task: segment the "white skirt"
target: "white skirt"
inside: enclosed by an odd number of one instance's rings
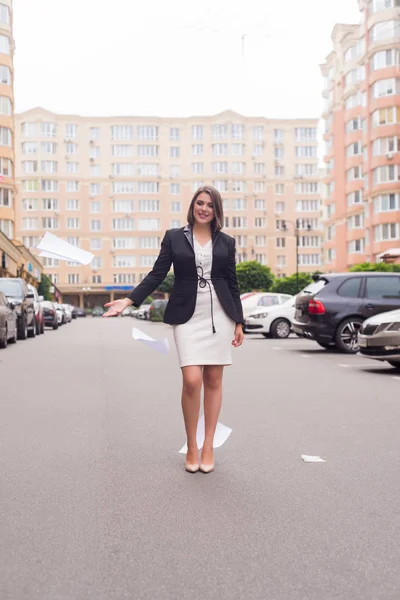
[[[211,308],[211,300],[209,292],[198,291],[194,314],[187,323],[173,326],[174,337],[178,355],[180,367],[196,365],[196,366],[217,365],[232,365],[231,351],[235,328],[235,323],[225,312],[213,288],[213,309],[216,334],[212,331]]]

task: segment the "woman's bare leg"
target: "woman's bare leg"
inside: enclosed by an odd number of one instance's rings
[[[205,438],[201,458],[201,462],[206,465],[213,464],[214,460],[213,455],[213,441],[216,427],[222,403],[222,380],[224,367],[219,365],[204,366],[203,374],[204,394]]]
[[[187,444],[188,448],[187,457],[187,462],[191,464],[197,464],[199,459],[198,454],[198,449],[196,439],[198,421],[200,406],[200,398],[202,383],[202,367],[198,366],[188,366],[182,368],[183,383],[182,388],[182,408],[187,438]]]

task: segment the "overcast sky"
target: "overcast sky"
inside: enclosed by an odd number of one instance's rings
[[[331,32],[336,23],[358,23],[360,17],[357,0],[23,0],[14,0],[15,72],[16,112],[39,106],[60,113],[90,115],[133,115],[182,116],[215,114],[228,108],[249,116],[255,115],[273,118],[318,117],[322,110],[320,64],[331,50]],[[242,34],[246,34],[243,57]]]

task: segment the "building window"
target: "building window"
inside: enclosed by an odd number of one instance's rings
[[[243,235],[237,235],[239,236],[234,236],[235,244],[236,242],[236,247],[241,248],[243,248],[247,247],[247,236]]]
[[[298,158],[317,158],[317,146],[296,146],[295,150],[297,159]]]
[[[59,204],[57,199],[53,198],[46,198],[42,200],[42,204],[43,210],[48,211],[58,211],[59,209]]]
[[[306,183],[297,183],[295,187],[295,190],[296,194],[317,194],[319,191],[319,184],[316,182],[308,182]]]
[[[102,282],[102,276],[98,274],[96,275],[92,275],[92,284],[101,284]]]
[[[213,173],[228,173],[228,162],[226,161],[222,161],[224,162],[213,162],[212,165],[212,169]]]
[[[92,159],[96,159],[100,158],[100,147],[96,147],[98,146],[94,147],[91,147],[89,153],[89,157]]]
[[[101,250],[102,246],[102,239],[100,238],[91,238],[90,242],[90,246],[91,250]]]
[[[297,200],[296,203],[296,211],[299,212],[316,212],[320,210],[320,200]]]
[[[173,219],[171,222],[171,228],[179,228],[181,227],[181,223],[179,219]]]
[[[113,163],[112,166],[112,174],[118,176],[132,176],[134,173],[134,167],[132,163]],[[93,168],[92,166],[91,169]],[[91,174],[92,176],[92,171]]]
[[[0,207],[12,207],[12,192],[10,189],[4,188],[0,188]]]
[[[42,172],[47,173],[57,173],[57,162],[55,161],[41,161],[41,168]]]
[[[158,176],[159,174],[159,165],[156,163],[138,163],[137,166],[137,171],[139,176]]]
[[[258,247],[262,247],[266,245],[266,236],[255,236],[255,246]]]
[[[180,177],[180,166],[178,165],[170,165],[169,169],[170,177],[176,178]]]
[[[74,124],[66,124],[65,129],[65,137],[70,139],[74,139],[76,137],[78,129],[78,125]]]
[[[398,24],[398,21],[392,20],[380,22],[372,26],[370,30],[370,41],[373,42],[381,40],[398,39],[400,35]]]
[[[79,229],[80,225],[80,223],[79,218],[68,218],[67,221],[67,229]]]
[[[219,139],[228,138],[229,134],[229,132],[228,125],[213,125],[212,128],[212,135],[213,139]]]
[[[45,217],[43,218],[42,219],[42,228],[45,229],[58,229],[58,218],[54,217]]]
[[[393,49],[379,51],[373,54],[371,61],[372,70],[378,70],[389,67],[394,66],[400,66],[400,51],[396,48],[391,48]]]
[[[281,268],[286,267],[286,256],[284,255],[277,255],[277,260],[276,264],[277,268]]]
[[[274,129],[274,142],[278,143],[282,143],[284,140],[284,130],[280,129]]]
[[[134,220],[135,219],[126,217],[124,218],[117,218],[112,220],[112,229],[116,231],[133,231],[134,229]]]
[[[255,193],[264,193],[265,191],[265,182],[263,181],[255,181],[253,184],[253,188]]]
[[[257,162],[253,163],[253,173],[257,175],[263,175],[265,172],[265,163],[260,163]]]
[[[244,125],[234,124],[233,123],[231,130],[231,137],[234,139],[243,139],[244,137],[245,128]]]
[[[120,212],[129,213],[133,212],[134,208],[134,201],[132,200],[114,200],[112,203],[112,208],[113,212]]]
[[[140,200],[139,203],[139,211],[142,212],[159,212],[160,208],[160,202],[157,200]]]
[[[12,85],[12,80],[10,68],[4,65],[0,65],[0,83],[6,84],[8,85]]]
[[[246,164],[243,162],[232,162],[232,173],[236,175],[245,173],[245,168]]]
[[[285,202],[276,202],[275,205],[275,213],[280,214],[285,212]]]
[[[90,221],[90,227],[91,231],[101,231],[101,220],[95,219],[94,219]]]
[[[0,96],[0,113],[1,115],[10,116],[12,115],[12,105],[11,101],[8,97],[2,96]]]
[[[90,204],[90,210],[91,214],[100,214],[101,212],[101,202],[99,201],[92,201]]]
[[[377,196],[374,200],[374,212],[376,213],[397,211],[400,210],[400,193],[392,193],[390,194],[386,194]]]
[[[118,194],[130,194],[134,193],[135,189],[135,185],[134,182],[113,182],[112,187],[112,189],[113,193]]]
[[[203,126],[201,125],[196,125],[192,126],[192,138],[195,140],[202,140],[203,138]]]
[[[6,146],[11,147],[12,145],[12,133],[11,129],[4,127],[0,127],[0,146]]]
[[[275,160],[279,160],[284,158],[284,148],[282,147],[275,147],[274,150],[274,158]]]
[[[203,173],[204,171],[204,163],[200,162],[195,162],[197,163],[192,163],[192,172],[195,173]]]
[[[265,228],[266,226],[266,221],[265,217],[255,217],[254,221],[256,229],[257,228]]]
[[[138,145],[138,155],[142,157],[154,157],[158,156],[158,146],[156,145]]]
[[[134,284],[135,282],[136,277],[134,273],[130,273],[128,274],[114,274],[113,277],[113,282],[116,284]]]
[[[67,162],[66,167],[67,165],[67,173],[70,174],[75,174],[79,172],[79,163],[75,162]]]
[[[241,198],[237,198],[232,200],[232,210],[246,210],[247,206],[247,204],[246,199]]]
[[[365,239],[363,238],[361,239],[349,241],[347,245],[347,250],[349,254],[359,253],[363,253],[365,249]]]
[[[122,140],[120,141],[128,140],[132,140],[133,138],[133,128],[134,127],[130,126],[118,125],[120,126],[111,126],[111,134],[112,140]]]
[[[133,155],[133,146],[131,145],[112,145],[112,156],[115,157],[132,157]],[[141,146],[141,148],[146,148],[146,146]]]
[[[68,274],[68,284],[79,284],[79,274]]]
[[[90,127],[89,134],[89,140],[92,141],[96,141],[100,139],[100,127]]]
[[[372,145],[373,151],[373,156],[381,156],[389,154],[389,155],[400,152],[400,137],[392,136],[394,137],[379,138],[374,141]],[[390,158],[390,156],[387,157]]]
[[[389,224],[385,224],[379,225],[374,227],[374,238],[375,242],[394,240],[400,240],[400,223],[391,223]]]
[[[142,249],[153,249],[155,250],[159,248],[160,244],[160,239],[161,238],[152,236],[152,237],[146,236],[148,237],[140,237],[139,240],[139,248]]]
[[[374,184],[379,184],[383,183],[400,181],[400,166],[396,164],[397,165],[387,165],[379,167],[373,170],[373,180]]]
[[[173,212],[177,213],[181,211],[181,207],[180,202],[172,202],[171,205],[171,212]]]
[[[371,88],[371,94],[372,98],[377,98],[395,95],[398,95],[400,92],[400,79],[392,78],[380,80],[374,83]]]
[[[178,146],[174,146],[170,147],[170,158],[180,158],[180,147]]]
[[[217,143],[212,145],[212,151],[213,155],[228,155],[228,144],[224,143]]]
[[[180,132],[179,128],[175,127],[169,129],[169,139],[172,141],[179,141],[180,139]]]
[[[158,139],[158,127],[156,126],[137,126],[137,136],[139,140],[153,141]]]
[[[264,138],[264,130],[263,126],[254,126],[253,129],[253,139],[256,140],[263,140]]]
[[[279,248],[285,248],[286,246],[286,238],[284,237],[277,237],[276,240],[276,247]]]
[[[256,198],[254,201],[254,206],[255,210],[265,210],[265,199],[260,198]]]
[[[28,155],[32,154],[36,154],[38,151],[38,143],[34,142],[26,142],[22,143],[22,154],[28,154]]]
[[[373,127],[390,124],[400,123],[400,106],[396,106],[398,107],[393,107],[380,109],[375,111],[372,115],[372,121]]]
[[[299,254],[298,259],[298,265],[301,266],[319,266],[321,263],[321,255],[319,254]]]
[[[36,173],[37,171],[37,161],[23,161],[22,164],[22,169],[25,174],[29,174]]]
[[[114,249],[134,249],[135,247],[135,238],[131,237],[117,237],[112,240]]]
[[[204,148],[203,144],[194,144],[196,145],[192,145],[192,153],[195,155],[202,155],[204,152]]]
[[[73,155],[78,153],[78,145],[74,143],[70,142],[69,142],[65,144],[66,155]]]
[[[138,193],[149,193],[153,194],[159,192],[159,183],[157,182],[139,182],[138,185]]]
[[[295,167],[295,171],[296,177],[317,177],[318,174],[317,169],[317,165],[315,164],[296,164]]]
[[[101,175],[101,169],[100,165],[91,165],[90,168],[90,176],[93,177],[100,177]]]
[[[146,231],[159,230],[160,228],[160,223],[159,219],[153,219],[149,218],[147,219],[138,219],[138,231]]]
[[[227,192],[228,190],[228,181],[226,180],[214,180],[213,183],[213,187],[215,187],[218,191],[223,192]]]
[[[264,146],[261,144],[255,144],[253,147],[253,156],[260,156],[264,154]]]
[[[22,239],[24,246],[28,248],[32,248],[36,247],[39,243],[41,238],[36,236],[24,236]],[[0,230],[2,230],[8,237],[12,237],[12,234],[8,235],[1,227],[1,219],[0,222]]]
[[[70,211],[78,211],[79,209],[79,200],[75,199],[68,199],[67,202],[67,210]]]
[[[317,129],[314,127],[304,127],[300,128],[296,128],[295,131],[295,135],[296,141],[317,141]]]
[[[37,180],[26,180],[22,181],[22,187],[23,191],[28,192],[37,192],[39,188]]]
[[[58,181],[54,180],[47,180],[43,179],[41,183],[42,183],[42,191],[45,192],[58,192]]]
[[[275,165],[274,169],[274,173],[275,177],[284,177],[285,173],[285,169],[284,166],[280,165]]]
[[[37,199],[31,199],[27,198],[29,199],[23,199],[22,202],[22,209],[25,211],[35,211],[39,209],[39,200]],[[0,207],[1,205],[1,199],[0,201]]]
[[[57,132],[57,127],[55,123],[47,122],[43,122],[39,125],[41,125],[41,135],[44,137],[55,137]]]
[[[300,236],[299,239],[299,247],[306,248],[320,247],[321,239],[319,236]]]
[[[195,193],[199,188],[204,186],[204,181],[198,180],[192,182],[192,192]]]
[[[10,55],[10,41],[8,37],[3,35],[0,35],[0,53],[3,54]]]
[[[245,153],[245,148],[244,144],[237,143],[233,143],[231,146],[231,149],[232,155],[237,156],[243,156]]]
[[[244,181],[232,181],[232,192],[245,192],[246,188],[246,185]]]
[[[245,217],[233,217],[232,220],[232,227],[235,228],[247,228],[247,218]]]
[[[396,7],[400,6],[400,1],[398,0],[370,0],[369,4],[370,6],[370,10],[371,10],[373,14],[387,9]]]
[[[113,267],[120,268],[131,268],[136,266],[136,259],[134,255],[118,255],[113,257]]]
[[[362,203],[363,201],[362,190],[358,190],[347,195],[347,202],[348,206],[356,205]]]
[[[79,191],[79,182],[77,181],[67,181],[67,192],[73,193]]]
[[[142,254],[139,258],[139,266],[144,267],[149,267],[149,268],[153,267],[157,257],[152,255],[147,255],[149,256],[143,255]]]

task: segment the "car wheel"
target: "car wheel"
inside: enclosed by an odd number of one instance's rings
[[[271,325],[270,330],[272,338],[285,339],[290,335],[291,326],[289,321],[285,319],[281,318],[275,320]]]
[[[271,337],[269,333],[262,333],[262,336],[265,338],[269,339]]]
[[[18,324],[18,329],[17,333],[18,335],[18,339],[23,340],[25,340],[28,336],[28,330],[25,316],[22,316],[21,319]]]
[[[4,349],[7,348],[8,336],[8,331],[6,326],[5,332],[5,336],[3,340],[0,340],[0,349]]]
[[[391,366],[400,371],[400,361],[389,361],[391,360],[387,361]]]
[[[36,317],[35,320],[35,335],[39,335],[40,333],[40,322],[36,320]]]
[[[45,333],[44,318],[41,322],[40,330],[40,334],[44,334]]]
[[[53,324],[53,330],[57,330],[59,326],[58,324],[58,320],[57,322]]]
[[[359,350],[358,337],[358,333],[362,324],[362,320],[357,318],[349,318],[342,322],[339,326],[336,332],[335,339],[337,349],[342,352],[350,354],[356,354]]]
[[[31,328],[31,329],[28,330],[28,337],[31,338],[35,338],[36,336],[36,320],[34,320],[34,322]]]

